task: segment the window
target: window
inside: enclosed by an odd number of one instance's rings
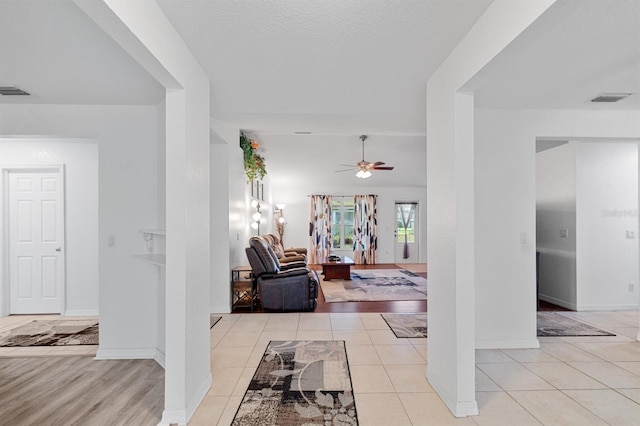
[[[397,222],[396,226],[397,232],[397,243],[405,243],[405,234],[407,243],[415,243],[415,211],[416,205],[411,203],[396,203],[397,211]]]
[[[349,250],[353,249],[354,237],[354,232],[353,228],[354,220],[354,203],[353,199],[348,199],[333,199],[331,207],[332,221],[332,245],[334,249],[342,249]]]

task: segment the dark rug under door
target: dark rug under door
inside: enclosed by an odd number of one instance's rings
[[[54,346],[87,345],[98,345],[98,319],[85,320],[63,319],[56,319],[54,320],[35,320],[26,324],[7,331],[0,334],[0,347]]]

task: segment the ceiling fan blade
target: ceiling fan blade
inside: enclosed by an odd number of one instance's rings
[[[334,171],[336,172],[351,172],[355,170],[356,169],[351,168],[353,169],[339,170]]]
[[[380,161],[376,161],[378,162],[372,163],[372,165],[377,167],[378,166],[384,165],[385,163]]]
[[[354,168],[358,166],[351,164],[348,165],[346,164],[341,164],[338,166],[345,167],[349,167]]]
[[[373,170],[392,170],[395,168],[392,166],[380,166],[376,167],[373,167]]]

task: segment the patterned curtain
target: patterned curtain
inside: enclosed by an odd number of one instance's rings
[[[354,260],[356,264],[376,264],[377,237],[377,195],[355,195],[354,200]]]
[[[331,229],[331,198],[327,195],[311,195],[309,232],[310,238],[310,250],[308,263],[313,264],[318,264],[323,262],[325,258],[330,255],[332,246]]]

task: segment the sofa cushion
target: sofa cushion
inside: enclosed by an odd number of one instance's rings
[[[275,254],[265,239],[259,236],[255,236],[249,239],[249,243],[250,247],[254,249],[263,266],[266,273],[275,273],[279,272],[280,268],[279,263]]]

